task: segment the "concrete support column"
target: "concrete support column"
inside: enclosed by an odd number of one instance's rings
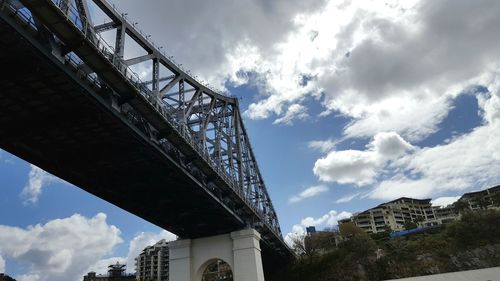
[[[169,280],[176,281],[192,281],[192,276],[191,241],[189,238],[184,240],[180,240],[169,242]]]
[[[239,231],[232,232],[231,237],[233,241],[233,253],[234,263],[233,276],[235,281],[264,281],[264,276],[261,255],[260,242],[260,234],[253,229],[247,229]]]
[[[169,259],[169,281],[201,281],[203,273],[210,264],[220,260],[226,262],[231,268],[234,281],[264,281],[264,278],[260,246],[260,234],[256,231],[252,229],[238,230],[229,234],[225,234],[195,239],[178,240],[169,243],[170,256]]]

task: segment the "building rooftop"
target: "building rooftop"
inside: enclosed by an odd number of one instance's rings
[[[480,195],[484,193],[491,192],[500,192],[500,185],[499,185],[486,189],[478,191],[471,192],[465,193],[461,196],[459,200],[465,198],[469,198],[474,197]]]
[[[407,201],[414,201],[425,204],[431,203],[429,202],[433,199],[428,198],[424,199],[420,199],[405,197],[400,197],[400,198],[384,203],[378,206],[385,205],[392,203],[398,203],[396,202],[404,200]]]

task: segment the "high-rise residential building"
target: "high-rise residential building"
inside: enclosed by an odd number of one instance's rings
[[[169,253],[168,242],[164,239],[151,246],[146,247],[139,256],[135,258],[136,264],[136,279],[139,281],[165,281],[169,280]]]
[[[431,199],[418,199],[403,197],[398,199],[378,205],[378,206],[359,213],[354,214],[351,218],[340,220],[339,224],[351,221],[368,233],[376,233],[389,230],[396,231],[404,230],[406,224],[410,222],[420,226],[431,226],[443,223],[444,219],[449,220],[456,219],[457,215],[452,207],[436,208],[431,205]],[[436,214],[436,210],[438,210],[439,215]]]

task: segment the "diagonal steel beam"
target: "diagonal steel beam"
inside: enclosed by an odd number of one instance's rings
[[[175,78],[177,76],[175,75],[171,75],[163,77],[162,77],[157,80],[160,82],[169,81]],[[153,80],[148,80],[150,81],[146,81],[142,83],[142,84],[146,86],[152,84],[153,82]]]
[[[163,94],[169,91],[175,84],[179,83],[179,82],[182,78],[181,74],[180,76],[179,74],[176,78],[171,81],[161,89],[159,93],[162,94]]]
[[[92,27],[92,23],[90,15],[88,8],[87,1],[85,0],[75,0],[78,12],[82,21],[82,22],[86,22],[90,24]]]
[[[154,58],[156,57],[152,54],[147,54],[142,56],[130,59],[125,60],[125,63],[129,66],[137,64]]]
[[[108,23],[99,24],[101,25],[94,26],[94,31],[97,33],[105,32],[106,31],[117,28],[118,25],[114,22],[106,22]]]
[[[179,93],[181,92],[173,92],[175,93],[171,93],[163,95],[162,98],[166,98],[173,97],[181,94]],[[184,90],[184,94],[185,93],[195,92],[197,90],[193,88],[193,89]]]

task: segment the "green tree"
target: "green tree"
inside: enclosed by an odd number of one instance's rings
[[[456,244],[460,248],[471,248],[482,245],[488,244],[499,243],[500,241],[500,211],[496,210],[481,210],[474,212],[467,212],[462,215],[461,220],[451,223],[445,227],[445,236]]]
[[[385,226],[382,231],[380,231],[376,233],[370,234],[370,236],[377,244],[378,245],[382,245],[389,239],[389,235],[392,231],[391,227],[389,226]]]
[[[7,281],[17,281],[11,277],[7,275],[4,275],[0,274],[0,280]]]
[[[350,238],[350,237],[367,235],[365,231],[359,227],[354,224],[356,223],[350,222],[345,222],[347,223],[342,223],[339,227],[339,231],[342,237],[346,238]]]
[[[490,206],[490,201],[484,197],[480,197],[477,199],[477,203],[482,210],[486,210],[488,206],[489,204]]]
[[[461,213],[465,211],[465,210],[469,210],[469,203],[467,201],[463,200],[459,200],[455,202],[454,201],[453,206],[454,208],[457,213]]]
[[[367,263],[369,258],[374,256],[377,249],[376,243],[368,235],[364,234],[365,235],[356,235],[351,237],[339,245],[340,252],[344,258],[344,262],[347,262],[351,264],[362,263]]]
[[[305,252],[305,245],[304,241],[305,237],[305,234],[299,235],[298,234],[293,236],[292,235],[291,241],[292,239],[292,248],[296,254],[300,256],[304,254]]]
[[[414,229],[418,227],[418,225],[413,221],[406,221],[404,225],[404,229],[407,230]]]
[[[312,246],[324,252],[327,252],[336,248],[336,243],[337,239],[340,235],[338,232],[334,231],[329,231],[323,230],[325,231],[317,232],[310,236],[311,240],[306,238],[306,247],[308,247],[308,242],[311,241],[313,245]]]
[[[494,205],[500,207],[500,191],[498,191],[493,194],[492,195],[491,197]]]

